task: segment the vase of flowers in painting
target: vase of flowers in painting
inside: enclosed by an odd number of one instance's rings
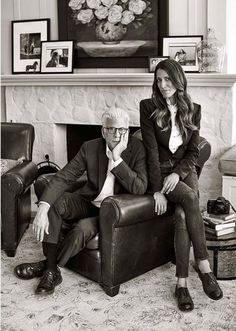
[[[125,34],[126,34],[127,28],[126,26],[120,23],[115,24],[105,20],[99,21],[96,25],[95,31],[97,39],[101,41],[105,44],[118,44],[123,39]]]
[[[94,28],[96,39],[93,43],[93,52],[96,45],[96,41],[98,41],[104,45],[106,45],[106,49],[102,48],[103,55],[98,56],[103,56],[107,50],[107,52],[112,52],[110,45],[117,45],[126,40],[126,34],[129,28],[129,25],[133,25],[135,29],[139,29],[145,22],[147,20],[153,17],[152,10],[150,6],[150,1],[146,0],[70,0],[68,4],[72,11],[72,18],[76,24],[80,24],[87,25]],[[81,47],[87,52],[91,51],[91,45],[82,42],[78,45]],[[141,44],[140,42],[136,43],[136,44],[132,41],[134,45],[129,45],[129,51],[135,52]],[[116,51],[119,51],[123,52],[123,50],[117,46]],[[88,54],[91,56],[97,56],[97,54]],[[119,54],[113,55],[107,54],[111,56],[119,56]],[[101,51],[101,46],[97,45],[97,48],[99,46]]]

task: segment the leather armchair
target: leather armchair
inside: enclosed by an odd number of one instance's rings
[[[82,275],[98,282],[109,296],[115,296],[119,291],[120,284],[146,272],[152,269],[175,259],[174,248],[174,237],[173,206],[165,215],[157,216],[154,211],[154,202],[152,196],[148,195],[140,195],[123,194],[106,198],[103,202],[100,208],[99,219],[99,234],[94,238],[89,241],[85,249],[69,260],[66,267]],[[204,164],[210,156],[210,144],[202,137],[199,147],[200,153],[197,169],[199,175]],[[35,183],[35,191],[38,199],[54,174],[45,174],[38,177]],[[84,178],[82,182],[78,181],[69,191],[77,190],[84,182]],[[62,240],[66,231],[66,222],[64,222],[62,230]]]
[[[34,128],[31,124],[15,123],[1,123],[1,158],[16,160],[23,157],[23,163],[19,164],[1,176],[1,210],[2,220],[1,243],[2,247],[8,256],[14,257],[16,252],[17,247],[23,235],[31,220],[31,193],[30,189],[31,185],[37,176],[37,166],[31,161],[32,157],[32,152],[35,135],[34,134]]]

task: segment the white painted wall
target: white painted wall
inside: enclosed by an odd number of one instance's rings
[[[207,28],[207,0],[169,0],[169,34],[172,35],[197,35],[195,34],[205,35]]]
[[[230,73],[235,73],[236,71],[236,63],[235,59],[236,49],[236,35],[235,37],[236,31],[236,1],[234,0],[227,0],[226,7],[226,18],[227,16],[226,25],[226,37],[227,57],[227,72]]]

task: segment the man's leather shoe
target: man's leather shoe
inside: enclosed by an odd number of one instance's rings
[[[25,263],[18,265],[14,268],[14,272],[17,277],[21,279],[27,280],[31,279],[35,277],[41,277],[46,267],[46,261],[38,261],[40,262],[30,263]]]
[[[218,300],[222,298],[223,297],[223,293],[213,273],[212,272],[206,273],[201,273],[201,272],[198,268],[194,268],[197,272],[201,281],[202,281],[203,289],[207,296],[212,299],[214,300]]]
[[[187,287],[178,287],[176,284],[175,293],[175,297],[177,298],[178,304],[178,308],[182,311],[192,311],[194,308],[194,304],[191,297]]]
[[[58,285],[62,282],[62,278],[61,273],[59,268],[58,267],[56,272],[55,272],[48,270],[45,271],[35,291],[36,294],[51,294],[53,293],[56,286]]]

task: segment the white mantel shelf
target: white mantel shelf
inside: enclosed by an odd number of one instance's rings
[[[151,86],[153,81],[153,73],[80,73],[76,73],[72,74],[42,74],[20,75],[1,75],[1,82],[2,86]],[[201,86],[232,87],[236,81],[236,74],[198,73],[187,73],[188,85],[191,86]]]

